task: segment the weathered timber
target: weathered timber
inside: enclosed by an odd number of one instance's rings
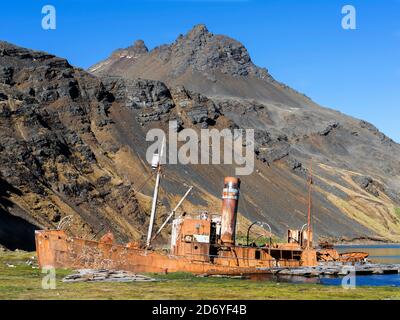
[[[100,281],[105,282],[140,282],[157,281],[156,279],[139,274],[124,271],[120,271],[103,269],[96,270],[88,269],[80,269],[77,273],[69,275],[63,278],[62,282],[96,282]]]

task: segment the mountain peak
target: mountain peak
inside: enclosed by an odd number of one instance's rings
[[[147,53],[149,51],[143,40],[139,39],[134,42],[133,46],[131,46],[130,50],[135,53],[142,54]]]
[[[138,77],[161,80],[166,82],[173,81],[181,77],[191,76],[193,72],[204,78],[208,86],[214,86],[221,74],[235,78],[255,78],[262,81],[270,81],[271,77],[266,69],[256,66],[252,61],[248,51],[242,43],[225,35],[217,35],[210,32],[204,24],[197,24],[184,35],[180,35],[174,43],[159,46],[149,52],[142,40],[138,40],[131,46],[125,49],[119,49],[109,58],[88,69],[91,73],[120,75],[131,77]],[[204,93],[201,89],[199,93]]]
[[[210,33],[207,28],[204,24],[197,24],[188,32],[187,37],[190,39],[202,37],[202,36],[210,34]]]
[[[136,40],[132,45],[126,48],[122,49],[118,49],[113,52],[112,56],[116,59],[130,59],[134,58],[135,59],[139,57],[148,53],[149,51],[143,40]]]

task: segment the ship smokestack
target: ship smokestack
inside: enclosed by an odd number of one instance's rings
[[[222,199],[223,199],[222,209],[221,226],[221,239],[224,244],[231,245],[235,245],[235,234],[237,215],[239,195],[240,183],[240,179],[233,177],[226,177],[224,180],[224,186]]]

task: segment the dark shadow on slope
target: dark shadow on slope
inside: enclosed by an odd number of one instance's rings
[[[4,246],[8,249],[13,250],[18,249],[28,251],[35,251],[35,241],[34,234],[35,230],[39,229],[38,227],[19,217],[12,215],[7,209],[12,209],[16,206],[8,199],[10,194],[13,193],[17,195],[21,195],[21,191],[15,188],[6,181],[0,178],[0,245]]]

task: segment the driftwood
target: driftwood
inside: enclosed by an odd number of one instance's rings
[[[156,279],[142,275],[125,271],[121,271],[102,269],[98,270],[86,269],[82,269],[78,271],[77,269],[78,273],[69,275],[63,278],[62,282],[125,282],[142,282],[157,281]]]

